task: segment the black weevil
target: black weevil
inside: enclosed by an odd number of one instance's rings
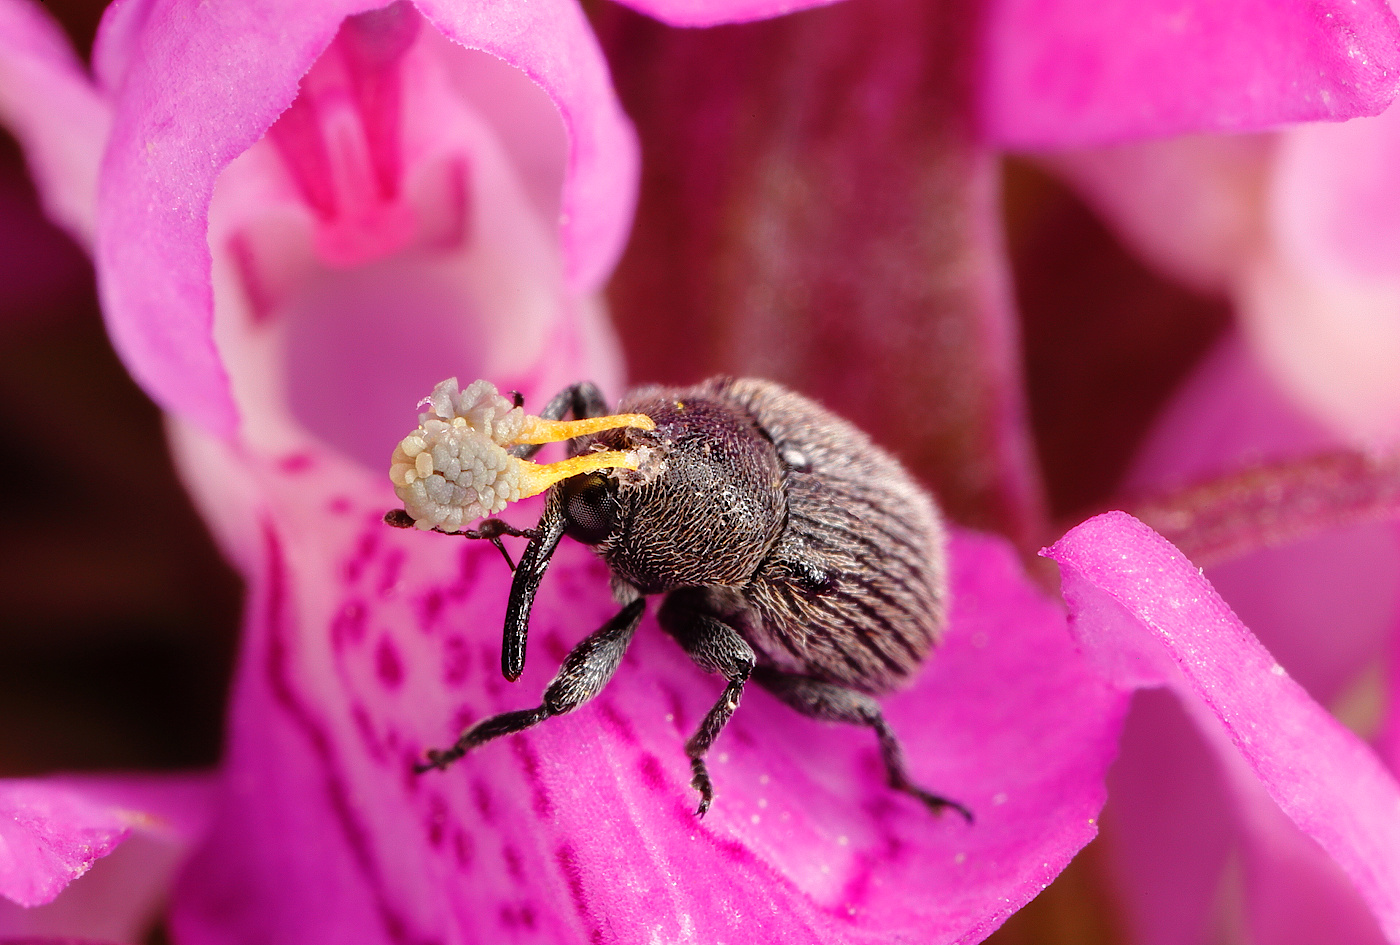
[[[530,538],[514,575],[504,631],[502,673],[514,681],[523,670],[531,605],[550,559],[564,534],[593,547],[610,568],[621,612],[571,650],[539,707],[492,716],[473,725],[447,750],[430,750],[418,770],[443,769],[481,744],[578,708],[596,695],[613,675],[641,619],[647,595],[664,595],[658,622],[702,669],[723,675],[729,683],[686,746],[703,817],[715,794],[704,758],[752,680],[804,715],[873,728],[891,787],[914,796],[936,813],[948,807],[973,820],[967,807],[911,783],[899,743],[874,698],[909,682],[942,634],[947,600],[945,533],[934,502],[901,465],[853,425],[776,383],[755,379],[716,378],[688,388],[645,387],[629,392],[612,418],[598,388],[588,381],[572,385],[531,418],[482,380],[458,393],[455,378],[437,386],[421,426],[396,449],[391,477],[407,509],[387,514],[389,524],[432,529],[500,542],[502,533]],[[462,525],[548,488],[544,514],[535,528],[519,530],[489,517],[476,531]],[[545,443],[568,439],[570,460],[541,466],[525,461]]]

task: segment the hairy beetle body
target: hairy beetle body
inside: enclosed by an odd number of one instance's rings
[[[618,501],[625,510],[623,530],[595,547],[615,574],[646,595],[688,587],[708,587],[705,594],[687,595],[733,625],[757,652],[759,663],[881,695],[911,678],[941,633],[946,595],[944,531],[932,501],[893,457],[876,447],[862,431],[809,400],[764,380],[719,378],[688,388],[643,388],[626,396],[618,410],[652,417],[656,430],[618,429],[589,439],[613,450],[651,446],[665,462],[665,471],[645,484],[632,485],[639,473],[619,473]]]
[[[651,595],[664,595],[658,621],[701,668],[725,676],[726,688],[686,746],[703,816],[714,795],[704,756],[734,711],[750,678],[801,713],[818,718],[867,726],[875,731],[891,786],[917,798],[935,812],[950,807],[972,820],[965,806],[916,786],[908,777],[899,744],[873,698],[908,682],[942,635],[947,596],[945,534],[936,506],[902,466],[855,427],[811,401],[768,380],[716,378],[688,388],[644,387],[629,393],[619,406],[624,418],[602,418],[594,432],[570,440],[571,464],[590,456],[618,458],[555,484],[514,577],[502,653],[503,674],[514,680],[523,668],[530,607],[551,555],[564,534],[591,545],[609,566],[622,612],[572,650],[538,708],[495,716],[473,725],[450,750],[429,752],[424,768],[444,768],[475,746],[579,707],[598,692],[617,668]],[[571,413],[580,420],[607,413],[597,387],[583,382],[561,393],[540,413],[544,424]],[[505,528],[485,525],[467,537],[497,537]],[[539,446],[515,445],[511,455],[528,458]]]

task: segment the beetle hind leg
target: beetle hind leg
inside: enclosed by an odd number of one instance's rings
[[[663,628],[678,641],[692,660],[704,670],[721,674],[729,681],[726,688],[686,745],[686,753],[690,759],[693,776],[691,784],[701,795],[696,815],[703,818],[713,802],[714,790],[704,757],[738,706],[744,687],[755,667],[756,657],[751,647],[731,625],[703,611],[701,603],[684,590],[669,595],[659,614],[659,620]]]
[[[882,713],[876,700],[866,694],[834,684],[794,674],[780,672],[767,667],[759,667],[754,671],[753,680],[803,715],[823,720],[863,725],[873,729],[878,739],[890,787],[912,796],[922,802],[931,812],[938,814],[947,809],[954,810],[972,824],[974,815],[965,805],[919,787],[909,778],[902,747]]]
[[[422,773],[436,768],[442,770],[475,748],[499,737],[528,729],[551,717],[573,711],[597,695],[614,674],[639,623],[645,607],[645,598],[639,598],[629,604],[600,629],[576,645],[566,658],[559,672],[546,689],[542,704],[536,708],[503,713],[485,719],[469,727],[449,749],[429,749],[425,754],[425,761],[415,765],[415,772]]]

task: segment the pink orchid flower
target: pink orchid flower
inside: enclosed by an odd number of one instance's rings
[[[1177,694],[1237,783],[1268,798],[1277,824],[1317,843],[1356,893],[1376,934],[1400,942],[1400,790],[1369,749],[1296,684],[1177,549],[1122,512],[1090,519],[1047,550],[1063,574],[1064,608],[1031,583],[1006,541],[960,530],[952,543],[953,608],[946,642],[914,686],[885,703],[919,780],[969,804],[978,823],[938,818],[884,786],[874,746],[863,734],[802,720],[761,692],[750,693],[714,758],[720,799],[704,821],[695,819],[680,746],[720,691],[647,621],[610,687],[586,709],[479,751],[443,777],[415,777],[413,762],[476,717],[531,703],[568,647],[611,615],[604,569],[580,547],[561,549],[534,610],[535,655],[514,687],[496,672],[508,575],[492,548],[382,526],[393,496],[383,467],[413,403],[444,375],[489,376],[535,403],[583,375],[618,393],[621,358],[595,296],[620,253],[631,217],[637,154],[596,40],[571,2],[466,5],[429,0],[368,11],[350,4],[125,2],[108,11],[87,77],[34,6],[0,1],[0,113],[25,144],[52,216],[92,246],[112,336],[134,374],[171,416],[171,442],[192,494],[251,589],[224,759],[200,817],[151,792],[119,794],[109,782],[5,782],[0,892],[26,906],[46,901],[132,830],[170,823],[194,845],[171,900],[176,941],[980,941],[1045,886],[1096,833],[1107,773],[1134,690],[1160,687]],[[1019,509],[1033,490],[1013,466],[1028,449],[1003,363],[1014,351],[988,214],[990,146],[1029,141],[1054,144],[1377,112],[1394,93],[1395,18],[1375,4],[1313,9],[1148,5],[1086,31],[1081,3],[991,5],[984,53],[935,74],[964,88],[976,62],[987,93],[944,106],[962,122],[946,189],[965,196],[969,339],[986,393],[988,479]],[[637,4],[662,20],[699,26],[776,14],[789,5],[694,2]],[[903,68],[863,73],[876,123],[928,89]],[[895,4],[870,29],[836,32],[838,55],[871,38],[894,38],[912,8]],[[876,407],[848,375],[811,377],[856,413]],[[797,31],[850,23],[852,3],[792,18]],[[1230,63],[1178,82],[1180,57]],[[925,62],[910,38],[890,63]],[[854,328],[869,345],[886,326],[874,318]],[[862,195],[831,191],[833,211],[849,210]]]
[[[1331,430],[1338,441],[1370,449],[1392,449],[1400,440],[1400,385],[1392,366],[1400,349],[1400,270],[1397,266],[1397,207],[1400,191],[1388,171],[1400,145],[1400,117],[1394,112],[1337,124],[1302,125],[1268,133],[1230,138],[1190,136],[1060,154],[1051,159],[1146,260],[1170,277],[1230,298],[1253,356],[1309,421]]]
[[[1253,492],[1272,491],[1300,511],[1268,525],[1245,549],[1201,548],[1211,580],[1311,694],[1371,740],[1393,771],[1400,765],[1396,724],[1397,536],[1393,523],[1393,453],[1400,428],[1400,391],[1394,369],[1400,338],[1400,289],[1395,260],[1397,186],[1387,164],[1400,139],[1395,111],[1340,124],[1305,125],[1232,138],[1192,136],[1056,154],[1046,159],[1082,192],[1144,260],[1171,278],[1230,300],[1241,330],[1220,344],[1169,408],[1127,485],[1131,491],[1154,494],[1205,481],[1240,467],[1255,467]],[[1169,921],[1160,902],[1124,897],[1135,929],[1206,924],[1226,883],[1248,884],[1253,941],[1379,940],[1350,889],[1316,850],[1280,829],[1267,810],[1226,778],[1203,779],[1193,797],[1169,803],[1160,789],[1162,772],[1200,754],[1199,742],[1170,706],[1158,706],[1130,724],[1115,780],[1143,785],[1121,831],[1110,831],[1116,875],[1181,891]],[[1370,455],[1340,453],[1350,446]]]

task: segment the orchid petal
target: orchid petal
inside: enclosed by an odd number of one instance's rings
[[[1202,292],[1221,293],[1230,287],[1237,273],[1265,241],[1264,210],[1270,160],[1274,153],[1274,135],[1192,135],[1045,155],[1045,163],[1067,180],[1134,252],[1168,278],[1183,281]]]
[[[1139,945],[1163,945],[1210,941],[1224,884],[1234,878],[1228,871],[1236,852],[1231,841],[1234,822],[1218,760],[1170,692],[1149,689],[1135,695],[1121,738],[1119,753],[1108,779],[1109,803],[1104,813],[1103,841],[1111,884],[1122,906],[1128,939]]]
[[[1189,560],[1145,526],[1123,513],[1107,513],[1078,526],[1045,552],[1061,565],[1064,592],[1079,639],[1123,686],[1171,685],[1194,712],[1220,732],[1282,811],[1331,855],[1365,900],[1389,941],[1400,941],[1400,865],[1392,854],[1400,845],[1400,788],[1363,743],[1315,703],[1245,628]]]
[[[1392,257],[1400,239],[1393,209],[1400,205],[1400,192],[1389,171],[1400,152],[1400,112],[1337,126],[1292,129],[1280,137],[1278,156],[1268,192],[1269,252],[1241,275],[1239,293],[1241,318],[1266,363],[1298,403],[1353,442],[1369,448],[1387,448],[1400,442],[1400,384],[1392,367],[1400,350],[1400,267]]]
[[[1239,333],[1231,331],[1207,354],[1165,407],[1142,447],[1122,488],[1127,495],[1144,495],[1179,489],[1223,475],[1236,466],[1318,453],[1335,448],[1339,442],[1325,427],[1300,412],[1286,396]]]
[[[59,27],[36,5],[25,0],[0,0],[0,121],[21,141],[48,215],[79,242],[90,246],[94,228],[98,169],[111,122],[110,109],[93,87]]]
[[[995,0],[987,11],[982,122],[988,142],[1014,149],[1055,149],[1201,131],[1249,132],[1293,121],[1338,120],[1379,113],[1392,101],[1400,81],[1400,24],[1385,1],[1307,3],[1300,0],[1170,0],[1106,5],[1085,0]]]
[[[133,830],[190,840],[202,830],[208,784],[202,779],[111,778],[15,779],[0,782],[0,895],[24,906],[36,906],[53,900],[67,885],[87,871],[96,860],[112,852]]]
[[[1294,407],[1236,335],[1226,337],[1181,388],[1142,449],[1127,487],[1130,492],[1178,496],[1159,508],[1133,504],[1157,515],[1178,542],[1274,656],[1316,699],[1364,735],[1377,729],[1384,639],[1397,625],[1400,536],[1390,522],[1327,528],[1328,521],[1347,520],[1348,503],[1369,493],[1349,475],[1365,461],[1329,463],[1322,450],[1335,450],[1337,439]],[[1147,942],[1177,941],[1184,916],[1211,917],[1227,928],[1248,928],[1251,942],[1315,940],[1315,929],[1333,927],[1347,942],[1375,940],[1375,924],[1335,864],[1264,796],[1253,774],[1212,758],[1197,726],[1167,696],[1141,696],[1125,727],[1123,752],[1111,776],[1108,845],[1135,937]],[[1260,462],[1317,474],[1295,485]],[[1317,522],[1297,541],[1290,519]],[[1193,747],[1185,757],[1171,748],[1184,743]],[[1230,522],[1246,516],[1258,525]]]
[[[684,27],[706,27],[771,18],[810,8],[828,5],[837,0],[621,0],[625,5],[671,26]]]
[[[977,31],[973,4],[873,0],[828,6],[778,20],[709,31],[668,30],[621,10],[599,30],[614,42],[614,67],[620,93],[641,128],[649,160],[634,238],[609,291],[615,317],[638,379],[688,383],[714,373],[766,375],[810,394],[887,444],[899,444],[902,459],[928,477],[953,520],[1006,534],[1027,547],[1040,542],[1044,513],[1018,381],[1017,326],[998,226],[997,163],[974,139],[967,74]]]
[[[28,908],[0,899],[0,943],[12,941],[6,936],[73,936],[85,939],[130,943],[143,941],[159,922],[168,902],[174,879],[189,848],[189,840],[134,832],[108,855],[96,861],[91,868],[49,903]]]
[[[217,174],[255,143],[297,96],[298,82],[335,35],[343,19],[372,5],[359,0],[327,0],[299,6],[294,18],[279,4],[194,4],[152,1],[142,24],[139,55],[128,55],[116,99],[117,128],[103,170],[97,255],[106,311],[116,344],[135,375],[162,406],[228,434],[237,417],[222,361],[213,341],[207,211]],[[630,130],[611,94],[603,60],[577,6],[564,0],[528,5],[497,4],[464,8],[423,0],[423,13],[459,44],[486,49],[525,70],[556,99],[572,142],[562,205],[565,261],[571,283],[584,290],[596,285],[606,273],[621,244],[630,212],[636,157]]]

